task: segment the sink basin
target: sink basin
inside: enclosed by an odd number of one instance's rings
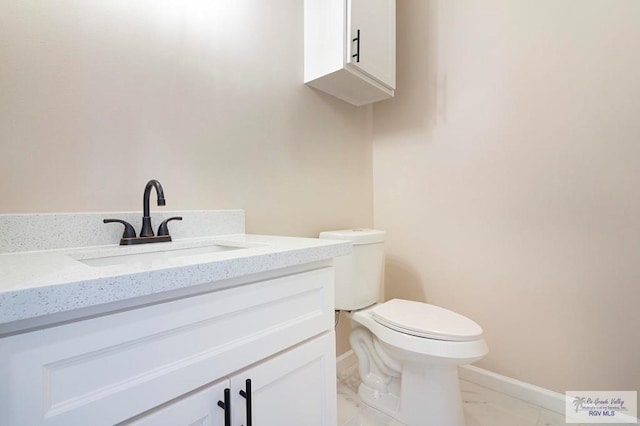
[[[216,244],[203,246],[187,248],[177,248],[169,250],[142,253],[138,253],[119,255],[110,255],[81,258],[75,258],[76,260],[90,266],[97,267],[132,264],[139,263],[148,263],[156,261],[163,261],[190,256],[209,254],[241,249],[245,249],[247,247],[241,247]]]

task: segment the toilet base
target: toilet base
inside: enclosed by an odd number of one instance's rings
[[[433,366],[405,363],[402,374],[401,383],[401,403],[399,411],[399,420],[408,425],[460,426],[465,425],[457,367],[447,366]]]
[[[464,426],[465,424],[458,376],[456,367],[433,367],[405,362],[400,380],[400,394],[384,393],[374,389],[362,382],[358,389],[358,395],[363,402],[408,426]]]
[[[382,341],[367,328],[354,324],[349,340],[358,360],[358,364],[361,381],[358,391],[359,398],[366,404],[409,426],[465,426],[457,367],[458,363],[451,359],[444,360],[409,352],[389,345]]]
[[[389,393],[384,393],[374,389],[364,383],[360,383],[358,390],[358,395],[364,403],[392,417],[397,419],[397,415],[400,405],[400,396]]]

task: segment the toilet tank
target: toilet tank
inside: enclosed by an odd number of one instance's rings
[[[353,245],[353,250],[351,254],[333,259],[334,263],[336,279],[335,290],[335,310],[357,310],[371,305],[381,300],[383,287],[384,255],[384,231],[368,229],[353,229],[351,230],[327,231],[319,233],[319,238],[351,241]]]

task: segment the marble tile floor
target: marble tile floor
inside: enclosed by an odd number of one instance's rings
[[[488,389],[467,381],[461,380],[461,387],[464,404],[464,410],[467,426],[557,426],[566,424],[564,415],[530,404],[504,394]],[[382,413],[362,403],[357,396],[357,388],[360,382],[357,372],[355,367],[338,375],[338,426],[403,426],[403,425]],[[572,424],[572,426],[588,426],[586,425]]]

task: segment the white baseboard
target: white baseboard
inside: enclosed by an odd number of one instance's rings
[[[505,376],[471,365],[466,365],[459,368],[459,377],[464,380],[507,395],[554,412],[564,415],[567,405],[565,394],[556,392]],[[616,417],[621,423],[628,424],[638,424],[638,418],[617,412]],[[580,419],[571,423],[583,423]],[[568,405],[571,406],[571,400]]]
[[[336,358],[336,371],[338,376],[341,376],[345,374],[358,363],[357,358],[353,350],[349,350]]]
[[[462,379],[521,400],[544,408],[563,415],[565,411],[565,398],[564,394],[559,393],[489,371],[472,365],[466,365],[459,368],[459,377]]]

